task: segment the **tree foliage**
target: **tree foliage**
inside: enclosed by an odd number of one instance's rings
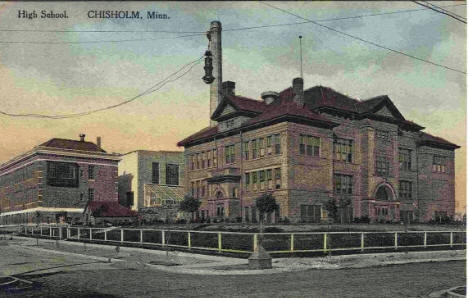
[[[326,202],[324,206],[328,213],[328,216],[333,219],[336,220],[338,213],[338,208],[337,203],[335,198],[333,198]]]
[[[198,200],[189,195],[186,195],[183,201],[181,201],[179,208],[181,211],[190,213],[195,212],[198,210],[201,204],[201,201]]]
[[[259,198],[256,199],[256,206],[260,213],[265,213],[267,214],[272,212],[278,209],[279,208],[273,195],[269,193],[261,195]]]

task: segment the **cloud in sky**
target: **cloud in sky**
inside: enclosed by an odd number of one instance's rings
[[[461,145],[466,144],[466,76],[449,71],[348,38],[311,24],[305,24],[239,31],[223,31],[223,79],[236,81],[236,93],[259,99],[261,92],[268,90],[279,91],[291,85],[291,80],[299,74],[298,34],[303,36],[305,86],[324,85],[362,99],[382,94],[388,94],[406,118],[425,126],[427,131],[441,136]],[[136,95],[187,63],[201,56],[207,47],[207,40],[204,35],[170,39],[181,34],[155,33],[98,33],[0,32],[0,41],[53,41],[66,42],[108,40],[149,39],[135,42],[48,45],[16,44],[0,44],[0,94],[3,110],[15,113],[30,112],[61,114],[80,112],[115,104]],[[201,63],[184,77],[145,97],[113,110],[81,118],[64,120],[48,120],[0,117],[0,124],[3,134],[0,143],[0,163],[52,137],[74,138],[83,131],[91,138],[103,136],[103,145],[108,151],[125,152],[137,149],[177,149],[176,142],[207,125],[209,121],[209,87],[202,82],[203,71]],[[203,32],[209,28],[210,20],[219,19],[225,29],[303,21],[257,2],[120,2],[110,5],[104,2],[46,3],[22,2],[2,4],[0,8],[0,29],[106,30],[165,30]],[[327,22],[322,24],[419,57],[462,70],[466,70],[466,26],[446,16],[430,11],[412,12]],[[276,2],[272,4],[309,19],[317,20],[422,8],[410,2]],[[170,15],[171,20],[114,20],[88,19],[86,13],[90,10],[153,10]],[[26,20],[17,18],[18,9],[32,10],[51,9],[58,12],[66,9],[70,17],[66,20]],[[457,172],[457,200],[465,202],[466,150],[462,148],[456,152]],[[449,10],[464,15],[467,6],[452,6]],[[461,2],[433,2],[437,5],[457,5]]]

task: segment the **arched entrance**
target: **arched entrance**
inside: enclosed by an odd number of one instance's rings
[[[399,202],[396,201],[396,196],[393,187],[388,183],[382,183],[376,187],[374,195],[373,217],[374,221],[381,222],[391,222],[399,220]]]

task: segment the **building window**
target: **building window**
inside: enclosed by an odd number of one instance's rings
[[[191,155],[190,158],[190,169],[193,170],[195,169],[195,155]]]
[[[95,166],[93,165],[89,165],[88,168],[88,179],[92,180],[95,179]]]
[[[389,131],[381,130],[376,130],[376,138],[384,141],[390,141],[390,133]]]
[[[447,173],[447,158],[442,156],[438,156],[436,154],[433,158],[432,171],[434,172],[443,173]]]
[[[250,173],[245,173],[245,184],[248,189],[250,182]]]
[[[281,143],[280,134],[275,134],[274,136],[273,134],[274,140],[274,148],[275,154],[281,154]]]
[[[248,142],[244,142],[243,145],[243,155],[245,160],[249,160],[249,142],[247,141]]]
[[[77,164],[73,163],[62,162],[58,162],[48,161],[47,164],[47,184],[51,186],[64,187],[78,187],[79,182],[78,179],[78,170],[79,168]],[[13,179],[11,182],[14,183]]]
[[[195,182],[192,181],[191,184],[191,191],[192,197],[195,197]]]
[[[376,174],[379,176],[383,177],[387,177],[389,174],[389,162],[387,157],[385,156],[380,155],[376,156]]]
[[[267,150],[266,150],[268,155],[271,155],[272,153],[272,136],[268,136],[266,139],[266,146]]]
[[[88,191],[88,201],[93,201],[94,199],[94,190],[93,188],[89,188]]]
[[[256,159],[257,157],[257,142],[256,140],[252,140],[251,142],[252,154],[252,159]]]
[[[217,216],[220,217],[224,217],[224,205],[222,204],[218,204],[217,207]]]
[[[265,140],[264,138],[260,138],[259,140],[260,156],[261,157],[263,157],[265,154]]]
[[[215,167],[216,169],[217,165],[217,159],[218,161],[217,156],[217,149],[213,149],[213,167]]]
[[[253,172],[251,173],[252,177],[252,183],[255,190],[257,186],[257,172]]]
[[[412,182],[408,181],[399,181],[399,197],[403,199],[408,199],[412,198]]]
[[[155,184],[159,184],[159,163],[157,162],[153,162],[152,165],[152,183]]]
[[[205,186],[203,182],[201,182],[201,197],[205,197],[205,190],[206,192]]]
[[[200,155],[201,154],[197,153],[195,159],[195,165],[196,169],[199,169],[200,167]]]
[[[272,169],[268,169],[266,172],[266,178],[268,186],[268,189],[272,189],[273,188],[273,184]]]
[[[202,168],[203,169],[207,168],[206,167],[205,161],[206,159],[206,152],[202,152],[201,154],[202,158],[202,164],[201,162]]]
[[[235,162],[235,145],[231,145],[229,146],[225,146],[225,152],[226,164],[230,164]]]
[[[232,196],[233,198],[237,198],[238,196],[238,190],[235,186],[232,190]]]
[[[179,165],[177,164],[167,164],[166,167],[166,184],[169,185],[179,185]]]
[[[275,173],[275,187],[276,189],[280,189],[281,187],[281,168],[276,168],[274,169]]]
[[[399,169],[402,171],[410,171],[411,169],[411,150],[399,148]]]
[[[211,166],[212,155],[212,151],[208,151],[207,154],[207,167],[210,168]]]
[[[321,138],[312,136],[304,135],[300,135],[300,146],[299,148],[300,154],[305,155],[314,156],[318,157],[320,153],[320,139]]]
[[[334,193],[337,194],[352,194],[353,192],[353,177],[349,175],[335,174],[334,175]]]
[[[306,222],[315,223],[319,223],[321,219],[321,206],[319,205],[301,205],[301,221]]]
[[[333,147],[334,153],[334,159],[339,161],[352,162],[353,148],[353,142],[352,140],[337,138],[334,141]]]

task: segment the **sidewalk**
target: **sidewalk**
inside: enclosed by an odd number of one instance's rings
[[[273,268],[264,270],[248,270],[248,260],[221,256],[203,255],[177,251],[166,252],[166,251],[127,247],[118,247],[109,245],[91,244],[43,239],[39,239],[39,246],[36,246],[36,239],[21,237],[13,237],[21,241],[13,245],[23,248],[58,254],[73,255],[111,263],[110,266],[118,268],[130,268],[137,269],[150,268],[173,273],[211,275],[245,275],[268,274],[316,269],[329,270],[351,268],[361,268],[402,264],[426,262],[440,262],[460,260],[466,260],[466,250],[382,253],[376,254],[361,254],[307,258],[273,258]]]

